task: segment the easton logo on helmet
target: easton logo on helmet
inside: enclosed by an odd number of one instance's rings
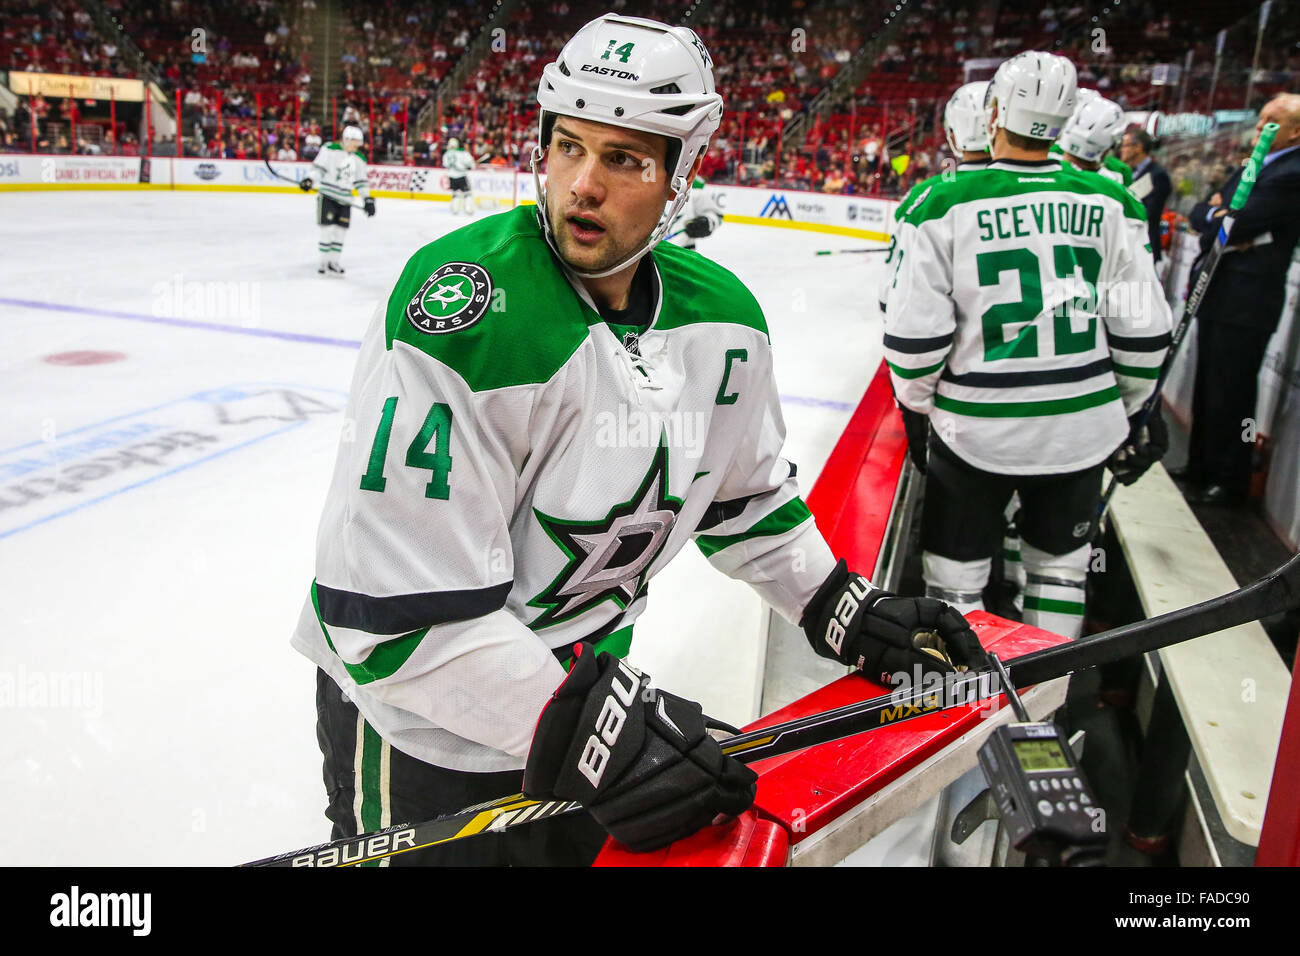
[[[589,64],[583,64],[580,69],[581,72],[587,72],[611,76],[616,78],[634,81],[639,81],[639,75],[609,67],[596,66]]]
[[[429,334],[439,334],[460,331],[476,323],[485,313],[491,300],[493,285],[490,275],[482,266],[473,263],[453,262],[444,265],[434,272],[407,304],[405,313],[412,325],[422,332]]]

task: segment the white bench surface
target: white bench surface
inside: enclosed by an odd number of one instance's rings
[[[1225,827],[1235,839],[1257,847],[1278,747],[1291,677],[1260,623],[1253,622],[1159,650],[1164,676],[1173,691],[1198,760],[1204,772]],[[1147,616],[1152,617],[1230,592],[1239,586],[1196,517],[1162,466],[1157,464],[1135,485],[1118,488],[1111,502],[1112,520]]]

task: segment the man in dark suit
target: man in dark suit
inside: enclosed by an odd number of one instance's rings
[[[1244,500],[1251,471],[1258,373],[1269,339],[1277,327],[1284,303],[1286,275],[1300,234],[1300,94],[1279,94],[1263,108],[1257,126],[1257,135],[1265,123],[1276,122],[1280,126],[1246,205],[1235,215],[1227,249],[1205,294],[1198,317],[1198,350],[1187,480],[1193,485],[1186,497],[1195,503],[1234,504]],[[1217,191],[1193,208],[1188,222],[1201,233],[1201,261],[1211,247],[1241,177],[1240,169]]]
[[[1152,155],[1155,148],[1155,139],[1138,126],[1128,128],[1123,135],[1120,147],[1120,159],[1133,169],[1130,191],[1144,204],[1147,218],[1149,240],[1156,263],[1161,260],[1161,220],[1165,206],[1172,191],[1171,181],[1165,169],[1156,162]]]

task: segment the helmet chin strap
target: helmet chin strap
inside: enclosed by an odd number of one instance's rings
[[[582,271],[568,263],[560,251],[556,242],[546,206],[546,194],[540,182],[538,166],[543,156],[541,145],[535,145],[530,158],[530,165],[533,176],[539,216],[547,243],[566,268],[579,278],[590,279],[602,278],[621,271],[636,262],[651,250],[661,240],[689,197],[686,180],[681,176],[675,176],[671,183],[677,195],[672,206],[663,217],[642,248],[610,268],[597,272]]]

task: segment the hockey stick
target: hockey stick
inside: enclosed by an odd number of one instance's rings
[[[828,250],[817,250],[814,254],[820,256],[838,254],[867,254],[872,253],[889,252],[890,246],[879,248],[863,248]]]
[[[1197,317],[1208,286],[1226,249],[1236,213],[1245,205],[1276,134],[1280,128],[1278,124],[1270,123],[1264,126],[1254,149],[1244,168],[1243,172],[1226,214],[1221,219],[1215,241],[1188,297],[1180,320],[1171,337],[1167,353],[1160,369],[1153,392],[1144,402],[1136,416],[1139,430],[1147,423],[1159,403],[1161,391],[1180,346],[1193,320]],[[1083,541],[1092,541],[1108,508],[1118,483],[1117,477],[1112,475]]]
[[[299,181],[283,175],[279,173],[272,167],[270,159],[264,159],[264,163],[273,176],[284,181],[291,183],[301,188]],[[347,205],[360,209],[364,209],[364,202],[358,202],[352,197]],[[319,190],[311,189],[307,191],[319,194]]]
[[[1209,634],[1300,606],[1300,559],[1299,555],[1253,584],[1221,596],[1141,622],[1102,632],[1084,639],[1029,653],[1006,663],[1013,685],[1020,688]],[[1004,691],[992,670],[957,675],[944,681],[941,690],[927,683],[819,714],[737,735],[722,742],[722,751],[746,763],[805,749],[948,708],[994,698]],[[516,794],[419,824],[403,824],[251,862],[244,866],[269,867],[331,866],[354,865],[562,814],[580,808],[576,802],[538,801]]]

